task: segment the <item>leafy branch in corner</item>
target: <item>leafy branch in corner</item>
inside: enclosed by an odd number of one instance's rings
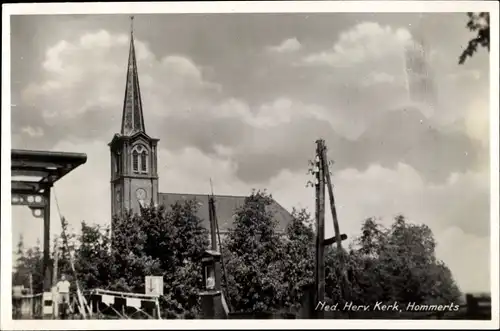
[[[471,31],[477,33],[476,37],[472,39],[468,42],[467,48],[463,51],[459,58],[459,64],[464,64],[468,57],[472,57],[477,51],[479,46],[486,47],[489,53],[490,47],[490,17],[488,12],[472,13],[467,13],[469,20],[467,24],[467,28]]]

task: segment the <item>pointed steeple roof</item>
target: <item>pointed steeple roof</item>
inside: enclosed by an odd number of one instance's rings
[[[133,27],[133,17],[132,15],[131,22],[130,47],[129,52],[125,94],[124,100],[122,120],[121,133],[123,135],[131,135],[137,132],[145,132],[144,118],[143,115],[142,102],[140,90],[138,73],[134,42]]]

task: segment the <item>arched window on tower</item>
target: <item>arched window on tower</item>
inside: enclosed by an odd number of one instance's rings
[[[132,154],[133,171],[136,172],[140,171],[139,170],[139,154],[135,149]]]
[[[141,172],[147,172],[147,154],[145,150],[141,152]]]
[[[147,148],[140,144],[139,144],[135,146],[134,145],[132,152],[132,164],[133,172],[135,173],[146,174],[148,170],[148,152]]]

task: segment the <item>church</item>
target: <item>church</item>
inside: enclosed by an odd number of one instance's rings
[[[115,134],[109,144],[111,159],[111,216],[119,215],[128,210],[138,213],[141,205],[152,203],[169,207],[179,201],[196,200],[199,206],[198,212],[205,228],[209,229],[209,223],[208,194],[159,193],[158,148],[159,139],[153,138],[146,133],[134,42],[133,28],[131,31],[125,92],[120,133]],[[236,210],[244,204],[245,196],[218,195],[214,196],[220,232],[223,236],[231,228]],[[268,208],[278,222],[277,231],[282,232],[292,220],[291,214],[274,200]]]

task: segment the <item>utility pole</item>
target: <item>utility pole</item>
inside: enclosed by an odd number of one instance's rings
[[[325,144],[324,140],[320,139],[316,141],[316,156],[314,166],[315,182],[316,224],[317,233],[316,240],[316,256],[315,279],[315,306],[320,302],[324,302],[325,298],[325,277],[324,256],[325,246],[328,246],[336,242],[342,259],[342,245],[341,242],[347,239],[346,235],[340,233],[331,179],[329,170]],[[329,200],[334,226],[335,236],[332,238],[325,239],[325,183],[328,187]],[[341,296],[345,301],[345,287],[348,283],[342,278],[340,284]],[[324,312],[321,310],[314,311],[314,316],[318,319],[324,318]],[[342,275],[344,275],[343,271],[344,265],[343,260],[341,260],[340,267],[342,270]]]
[[[320,139],[316,141],[316,186],[316,217],[317,221],[316,256],[316,304],[320,302],[324,302],[325,290],[325,279],[324,256],[325,223],[325,177],[324,166],[322,160],[322,156],[324,145],[324,141]],[[323,310],[316,310],[316,318],[321,319],[325,316]]]

